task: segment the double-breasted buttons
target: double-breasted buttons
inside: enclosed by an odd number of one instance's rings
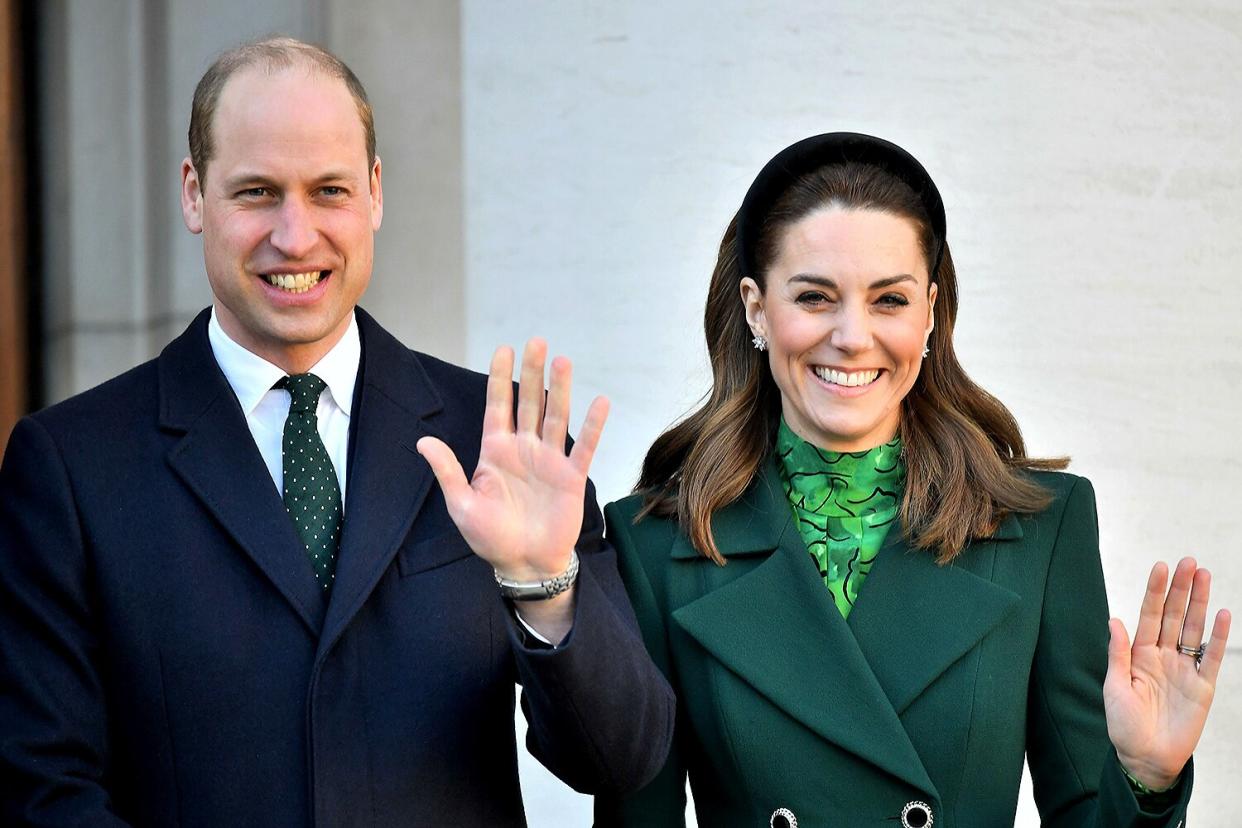
[[[798,822],[796,817],[793,812],[786,808],[782,807],[775,810],[772,814],[769,822],[770,828],[797,828]]]
[[[904,807],[900,816],[902,828],[930,828],[935,821],[930,806],[920,801],[910,801]]]

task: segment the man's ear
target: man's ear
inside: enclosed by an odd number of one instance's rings
[[[377,156],[372,167],[369,184],[370,188],[371,210],[373,231],[379,231],[382,222],[383,210],[383,202],[381,172],[381,159]]]
[[[748,325],[755,335],[767,337],[766,317],[763,304],[763,294],[757,283],[751,277],[745,277],[740,282],[740,293]]]
[[[202,183],[191,159],[187,156],[181,163],[181,205],[184,224],[191,233],[198,234],[203,231],[203,202]]]

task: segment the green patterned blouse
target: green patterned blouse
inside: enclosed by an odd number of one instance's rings
[[[828,451],[809,444],[792,432],[782,417],[777,437],[776,451],[785,492],[791,504],[800,533],[823,579],[843,617],[847,617],[857,598],[860,587],[871,567],[899,510],[905,475],[899,437],[867,451],[847,453]]]

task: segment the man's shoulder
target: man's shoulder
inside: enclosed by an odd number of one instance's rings
[[[487,375],[461,366],[424,352],[409,348],[359,307],[356,311],[366,357],[367,370],[380,370],[390,375],[405,370],[421,374],[446,406],[453,407],[468,406],[482,408],[486,398]]]
[[[31,414],[44,428],[53,433],[69,432],[83,434],[96,434],[114,432],[123,424],[134,420],[136,415],[154,424],[157,416],[158,380],[157,359],[151,359],[119,375]]]

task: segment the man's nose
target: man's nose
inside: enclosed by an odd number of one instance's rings
[[[873,346],[871,320],[862,302],[842,307],[838,313],[835,325],[830,336],[830,344],[838,350],[850,354],[862,352]]]
[[[300,259],[308,255],[314,247],[318,238],[318,232],[315,226],[311,209],[296,198],[286,198],[281,204],[270,237],[271,244],[285,257],[291,259]]]

